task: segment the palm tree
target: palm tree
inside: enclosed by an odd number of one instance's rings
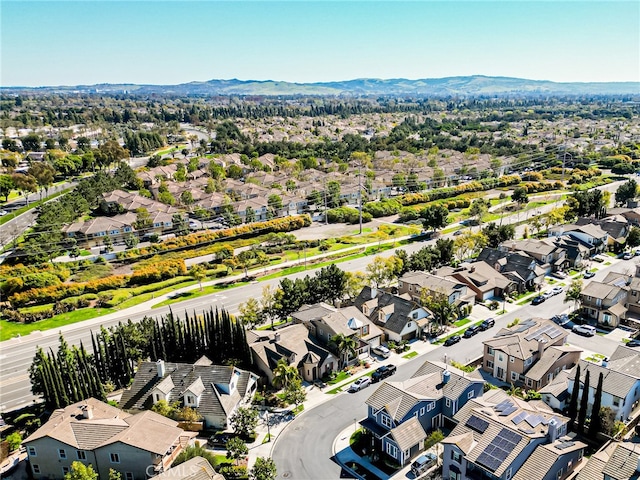
[[[289,365],[285,358],[280,358],[278,361],[276,366],[273,371],[273,379],[272,381],[275,386],[281,388],[287,388],[290,382],[299,377],[299,373],[296,367],[292,365]]]
[[[449,303],[448,297],[444,294],[438,294],[432,295],[431,292],[425,289],[421,296],[421,302],[428,310],[432,312],[434,322],[439,326],[439,330],[441,330],[448,324],[453,322],[459,318],[461,314],[459,308],[455,304]]]
[[[511,387],[507,390],[507,394],[511,396],[514,396],[522,398],[523,396],[523,392],[521,388],[516,386],[512,383],[511,382]]]
[[[350,336],[345,336],[342,332],[331,337],[330,342],[335,345],[337,350],[340,355],[343,366],[348,365],[350,356],[355,357],[356,353],[357,342],[354,338]]]

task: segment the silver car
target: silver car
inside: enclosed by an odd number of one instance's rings
[[[348,390],[350,392],[357,392],[367,387],[371,384],[371,378],[367,376],[358,379],[354,382]]]

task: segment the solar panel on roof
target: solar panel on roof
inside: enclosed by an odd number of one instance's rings
[[[568,442],[562,442],[556,445],[555,444],[555,448],[562,450],[570,447],[576,444],[575,443],[575,442],[570,441]]]
[[[477,463],[494,472],[502,464],[511,452],[520,441],[522,436],[505,428],[503,428],[499,433],[484,450],[477,459]]]
[[[511,419],[512,422],[517,425],[519,423],[524,420],[524,418],[528,415],[527,412],[522,412],[518,414],[518,415]]]
[[[561,335],[562,332],[556,329],[553,329],[549,331],[548,334],[551,339],[554,339]]]
[[[535,431],[529,428],[525,429],[523,428],[519,428],[519,430],[525,433],[530,435],[535,433]]]
[[[509,400],[503,400],[505,401],[501,402],[494,407],[495,410],[498,411],[502,411],[507,408],[511,406],[512,406],[512,402]]]
[[[539,416],[534,414],[529,414],[525,419],[525,420],[531,427],[535,427],[541,423],[543,419]]]
[[[518,407],[512,405],[508,407],[501,412],[500,412],[499,416],[507,416],[515,412],[518,408]]]
[[[486,421],[474,415],[473,415],[467,420],[466,425],[480,433],[484,433],[484,432],[489,425],[489,422]]]

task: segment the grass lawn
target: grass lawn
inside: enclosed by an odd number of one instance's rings
[[[461,327],[471,322],[472,321],[468,318],[464,318],[454,322],[454,325],[457,327]]]
[[[345,380],[351,376],[348,372],[340,371],[333,380],[329,380],[327,383],[330,385],[334,385],[339,383]]]
[[[271,329],[271,323],[269,322],[268,324],[258,327],[257,330],[267,330]],[[285,319],[286,320],[281,320],[273,323],[273,325],[274,327],[286,323],[287,320]]]
[[[85,308],[58,315],[51,318],[28,324],[23,324],[4,320],[0,320],[0,341],[4,341],[19,335],[23,336],[38,330],[42,331],[56,328],[105,315],[117,311],[111,308]]]
[[[416,357],[418,354],[418,352],[414,351],[412,351],[402,356],[402,358],[409,359]]]
[[[294,415],[298,415],[304,411],[304,405],[302,404],[300,404],[292,410],[292,411]]]

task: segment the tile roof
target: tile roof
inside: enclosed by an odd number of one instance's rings
[[[525,377],[538,381],[542,379],[545,376],[558,360],[567,355],[574,352],[582,352],[582,349],[570,346],[552,346],[545,350],[541,359],[536,362],[525,374]],[[572,364],[567,367],[570,368],[574,365]]]
[[[549,320],[540,318],[533,318],[520,323],[508,329],[504,328],[497,332],[494,337],[482,343],[485,345],[504,352],[509,355],[522,360],[529,358],[539,349],[539,339],[544,342],[543,349],[544,347],[543,359],[547,349],[556,344],[563,344],[565,340],[568,336],[568,332],[561,328],[557,327],[555,323]],[[535,338],[531,337],[538,331],[545,331]],[[553,338],[549,335],[551,332],[560,333]]]
[[[86,400],[55,411],[48,421],[28,438],[25,443],[46,437],[52,438],[80,450],[93,450],[100,447],[118,442],[160,455],[164,454],[183,437],[195,436],[177,427],[178,423],[153,412],[146,411],[133,415],[92,398]],[[85,410],[89,410],[92,418],[87,418],[83,416]]]
[[[202,394],[197,410],[204,415],[228,416],[244,398],[250,387],[250,378],[258,379],[255,374],[230,366],[193,364],[165,362],[165,374],[162,378],[158,378],[158,367],[156,362],[142,362],[137,371],[130,389],[125,390],[120,401],[120,406],[124,409],[134,409],[139,410],[150,408],[154,402],[151,396],[154,389],[159,388],[166,394],[171,393],[171,400],[179,399],[189,390],[196,395]],[[233,376],[237,376],[236,389],[230,393],[226,393]]]
[[[390,430],[389,434],[401,450],[405,451],[427,438],[427,435],[419,421],[416,417],[412,417],[398,426]]]
[[[600,373],[603,373],[603,391],[614,396],[624,398],[633,389],[640,384],[640,370],[635,370],[632,372],[622,372],[615,369],[615,361],[613,367],[610,363],[607,368],[582,359],[579,363],[581,371],[581,376],[580,380],[583,384],[587,370],[590,372],[591,384],[591,388],[594,388],[598,381]],[[573,368],[568,374],[569,382],[573,382],[577,368]]]
[[[456,399],[470,386],[475,383],[484,383],[483,379],[474,378],[469,376],[464,372],[452,366],[439,362],[428,360],[421,365],[411,378],[416,379],[422,377],[426,377],[430,378],[432,382],[437,381],[436,388],[442,392],[442,396],[452,399]],[[450,374],[449,380],[446,384],[442,384],[442,372],[446,369]],[[437,373],[437,377],[432,375]]]
[[[207,460],[199,456],[197,456],[177,466],[171,468],[152,478],[155,480],[224,480],[224,476],[215,472],[215,470]]]
[[[391,294],[378,289],[373,289],[366,285],[355,300],[354,305],[362,312],[362,304],[367,305],[370,311],[368,318],[375,324],[382,328],[398,334],[402,332],[408,322],[412,320],[410,316],[412,311],[421,308],[418,304],[408,299],[401,296]],[[385,320],[379,320],[378,311],[382,311],[385,315]]]
[[[603,470],[602,473],[613,480],[630,480],[632,477],[636,479],[640,476],[640,444],[635,444],[628,442],[620,442],[616,447]]]
[[[597,281],[591,280],[583,289],[581,294],[584,298],[584,296],[588,296],[604,300],[612,300],[625,288],[614,285],[604,283]]]
[[[537,446],[533,452],[526,460],[513,477],[513,480],[544,480],[552,467],[562,456],[572,453],[577,450],[583,449],[587,446],[585,443],[574,441],[571,447],[560,449],[554,448],[564,443],[573,441],[568,436],[551,444],[541,445]]]

